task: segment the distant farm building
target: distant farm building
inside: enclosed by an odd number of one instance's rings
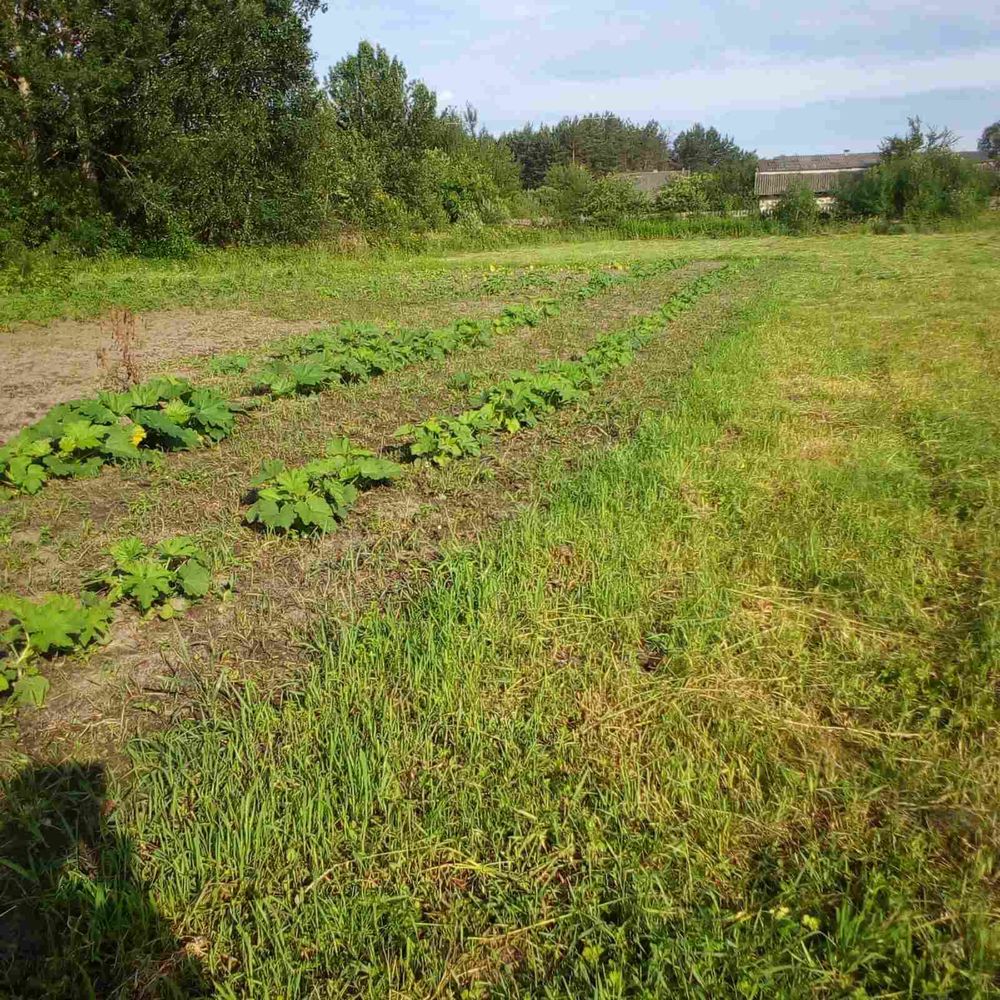
[[[863,153],[781,156],[775,158],[759,160],[755,177],[754,190],[761,213],[766,213],[772,210],[783,193],[794,185],[803,185],[813,192],[820,206],[827,207],[832,205],[837,187],[844,178],[864,171],[878,162],[879,153]]]
[[[754,189],[760,211],[765,214],[772,210],[783,193],[794,185],[803,185],[813,192],[821,208],[832,207],[838,185],[848,176],[862,172],[879,162],[879,152],[809,155],[793,155],[759,160],[755,177]],[[977,151],[964,151],[957,154],[964,158],[987,165],[987,156]]]
[[[647,196],[652,197],[662,188],[678,177],[682,176],[687,172],[682,170],[654,170],[650,171],[625,172],[615,175],[631,182],[636,189]]]

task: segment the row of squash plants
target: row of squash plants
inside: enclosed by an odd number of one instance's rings
[[[253,407],[253,402],[228,400],[211,388],[197,387],[185,379],[161,376],[123,392],[101,392],[94,398],[59,404],[0,448],[0,499],[13,492],[36,493],[52,478],[96,476],[105,464],[143,461],[156,452],[187,450],[221,441],[232,432],[237,415]],[[508,307],[493,319],[463,319],[436,330],[390,330],[350,323],[283,341],[272,350],[270,360],[253,376],[253,395],[275,398],[317,392],[341,385],[363,381],[419,361],[440,359],[458,350],[488,343],[492,335],[534,325],[557,313],[565,300],[584,300],[618,284],[642,280],[658,272],[680,266],[683,261],[667,260],[638,266],[618,275],[598,270],[580,287],[561,299]],[[249,366],[249,359],[230,354],[219,358],[215,370],[235,372]]]
[[[480,455],[487,440],[501,433],[511,434],[536,425],[543,416],[578,400],[598,386],[615,370],[631,363],[637,351],[668,324],[710,290],[747,265],[733,264],[696,278],[653,312],[631,322],[623,329],[603,335],[576,360],[545,362],[532,371],[519,371],[475,397],[470,408],[454,416],[435,417],[416,425],[405,425],[396,430],[404,461],[442,466],[456,459]],[[361,490],[393,482],[403,474],[403,467],[339,438],[328,442],[325,456],[293,469],[280,462],[265,463],[252,483],[252,502],[245,516],[247,522],[272,532],[306,535],[325,533],[345,519]]]
[[[456,459],[480,455],[485,441],[500,433],[514,434],[526,427],[534,427],[541,417],[580,399],[604,381],[611,372],[630,363],[640,349],[668,323],[687,310],[701,297],[743,266],[736,263],[703,275],[684,287],[654,312],[638,318],[621,330],[601,336],[591,348],[575,360],[545,362],[532,371],[518,371],[473,399],[471,407],[454,416],[435,417],[416,425],[404,425],[397,430],[396,437],[404,439],[404,455],[411,460],[443,466]]]
[[[214,584],[207,553],[190,536],[176,536],[149,547],[137,538],[128,538],[109,549],[110,564],[88,581],[81,597],[55,593],[39,600],[0,595],[0,612],[8,622],[0,632],[0,695],[15,705],[42,706],[50,685],[41,671],[46,658],[83,649],[106,639],[116,604],[129,603],[147,616],[169,618],[210,592]],[[638,318],[619,331],[605,334],[576,360],[546,362],[531,372],[517,372],[479,395],[469,409],[453,417],[442,417],[399,428],[396,436],[407,439],[402,449],[404,460],[441,466],[457,458],[479,455],[488,437],[532,427],[546,414],[582,398],[613,371],[630,363],[638,350],[672,320],[741,265],[732,265],[694,280],[651,314]],[[243,518],[249,524],[269,532],[317,536],[332,530],[345,519],[361,491],[394,482],[404,473],[404,467],[342,438],[329,440],[323,457],[291,469],[279,461],[265,463],[251,484],[251,500]],[[632,270],[630,281],[679,265],[667,260]],[[602,284],[594,279],[574,294],[588,298]]]

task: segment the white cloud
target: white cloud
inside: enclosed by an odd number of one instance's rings
[[[942,89],[1000,87],[1000,46],[971,52],[949,54],[922,59],[853,60],[845,58],[790,60],[733,52],[722,53],[709,65],[672,72],[665,70],[639,75],[610,77],[602,81],[542,80],[506,72],[501,65],[490,67],[491,85],[487,94],[469,94],[486,116],[506,119],[515,108],[523,118],[536,120],[598,107],[613,108],[623,114],[643,115],[651,111],[665,120],[722,111],[795,107],[819,101],[890,97]],[[468,69],[457,74],[466,81],[477,79]]]
[[[679,6],[652,0],[513,0],[507,5],[479,0],[447,5],[443,0],[387,0],[379,5],[343,0],[330,13],[316,17],[314,43],[321,52],[320,72],[363,36],[374,38],[403,60],[409,72],[438,91],[440,105],[473,103],[485,125],[494,130],[605,109],[642,121],[654,116],[669,127],[696,120],[722,122],[745,144],[808,144],[817,140],[838,144],[842,133],[852,130],[852,141],[899,127],[897,117],[935,107],[941,117],[928,119],[978,130],[977,120],[994,115],[992,94],[1000,95],[1000,4],[973,0],[837,0],[807,8],[787,0],[705,0]],[[787,138],[774,136],[771,123],[793,123]],[[809,109],[825,108],[826,120],[811,124]],[[852,109],[842,121],[830,109],[841,104]],[[892,105],[892,122],[878,110]]]

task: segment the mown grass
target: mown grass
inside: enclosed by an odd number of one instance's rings
[[[399,250],[348,252],[326,244],[293,247],[204,250],[182,260],[107,256],[88,260],[34,252],[0,270],[0,330],[22,323],[40,323],[59,317],[82,319],[102,315],[114,304],[142,312],[182,305],[203,308],[241,306],[286,318],[330,314],[332,303],[366,296],[374,300],[433,300],[448,294],[451,283],[475,283],[476,269],[523,260],[537,265],[550,260],[572,266],[598,259],[675,256],[712,258],[735,253],[750,256],[793,249],[799,254],[857,253],[860,247],[925,241],[919,234],[886,237],[867,235],[864,226],[835,227],[816,235],[793,239],[768,233],[768,225],[757,220],[708,218],[687,220],[643,221],[609,230],[522,229],[515,227],[486,232],[481,238],[430,239],[423,252]],[[994,211],[971,223],[954,226],[992,235],[1000,225],[1000,217]],[[719,236],[744,238],[720,243]]]
[[[1000,630],[996,487],[1000,468],[994,262],[973,236],[877,245],[862,240],[823,259],[783,247],[771,287],[713,338],[705,356],[648,411],[630,441],[594,452],[573,476],[553,467],[532,508],[478,544],[451,547],[426,582],[343,625],[333,622],[315,636],[315,669],[267,692],[223,673],[203,701],[204,718],[133,746],[134,773],[111,794],[120,803],[109,819],[80,821],[85,844],[105,846],[105,866],[58,843],[45,869],[39,859],[56,837],[39,824],[73,788],[88,804],[103,796],[101,775],[65,768],[20,776],[9,791],[8,844],[33,830],[42,906],[53,941],[28,995],[211,994],[223,997],[385,996],[991,997],[999,986],[997,693]]]
[[[464,296],[511,295],[516,301],[529,292],[545,294],[548,277],[555,286],[562,275],[549,276],[543,268],[533,274],[513,274],[476,261],[465,267],[443,262],[442,257],[397,253],[377,256],[345,255],[323,245],[290,248],[205,250],[183,259],[154,259],[110,257],[89,260],[40,256],[35,266],[24,271],[0,270],[0,329],[22,323],[41,323],[54,318],[83,319],[103,314],[114,304],[140,312],[177,306],[201,308],[245,306],[287,319],[343,314],[359,302],[386,307],[401,304],[416,306]]]

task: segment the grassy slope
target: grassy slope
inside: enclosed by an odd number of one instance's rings
[[[127,879],[125,855],[135,846],[152,895],[96,896],[85,877],[62,892],[92,930],[116,933],[127,961],[174,937],[187,945],[156,977],[182,979],[193,963],[222,981],[221,996],[373,995],[706,996],[988,996],[998,977],[996,683],[1000,642],[996,486],[999,469],[995,240],[972,236],[839,241],[823,256],[811,240],[756,247],[792,258],[773,267],[774,287],[724,335],[631,441],[596,455],[576,477],[552,480],[539,503],[481,545],[453,549],[421,592],[319,640],[315,673],[279,703],[241,687],[206,705],[207,719],[137,748],[136,784],[119,816],[111,874]],[[22,802],[37,794],[37,782],[22,779]],[[62,771],[39,782],[76,781]]]

